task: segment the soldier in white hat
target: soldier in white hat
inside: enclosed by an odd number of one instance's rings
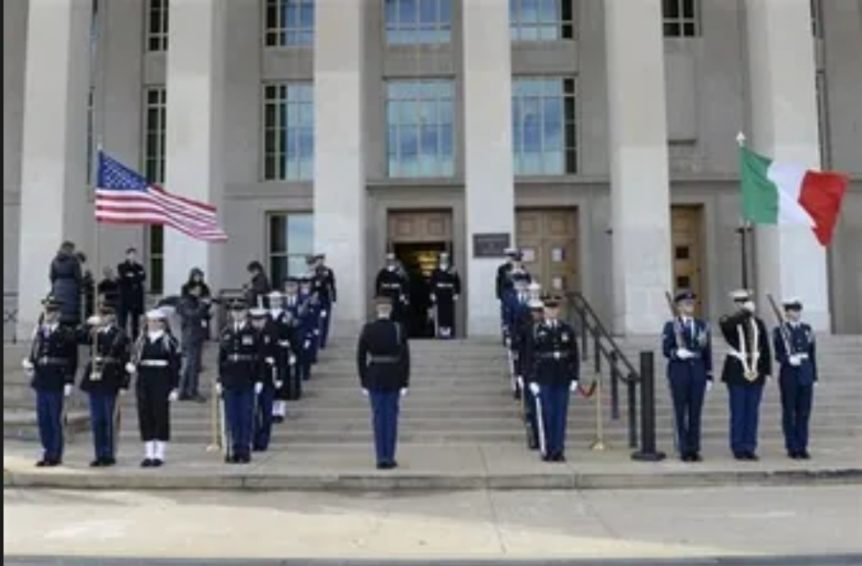
[[[442,252],[439,257],[439,263],[432,273],[430,280],[431,292],[430,296],[435,312],[435,333],[438,338],[453,338],[455,331],[455,305],[459,298],[461,291],[461,283],[459,275],[451,264],[448,252]]]

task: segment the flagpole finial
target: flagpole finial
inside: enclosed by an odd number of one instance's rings
[[[737,134],[736,140],[739,146],[741,147],[745,145],[746,138],[745,134],[741,131]]]

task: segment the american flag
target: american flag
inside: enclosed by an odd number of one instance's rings
[[[170,194],[159,186],[148,182],[146,178],[100,151],[99,156],[98,177],[95,204],[97,222],[116,224],[153,224],[169,226],[195,239],[216,242],[227,241],[227,235],[218,225],[215,207],[209,204]]]

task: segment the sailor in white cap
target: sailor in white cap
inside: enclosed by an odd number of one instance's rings
[[[763,385],[770,375],[772,369],[770,356],[769,337],[765,324],[755,313],[755,304],[749,290],[737,290],[730,294],[737,310],[730,315],[722,317],[719,324],[723,335],[729,347],[722,371],[722,381],[727,384],[730,397],[730,444],[734,457],[738,460],[758,460],[756,453],[760,402],[762,397]]]
[[[134,346],[132,358],[126,367],[129,374],[136,376],[135,387],[141,439],[145,445],[145,458],[141,463],[141,467],[159,467],[164,463],[166,445],[170,438],[170,403],[178,399],[180,356],[178,342],[166,330],[167,320],[164,312],[160,309],[153,309],[146,313],[147,327],[146,332]]]
[[[406,310],[408,303],[408,293],[409,289],[408,282],[402,274],[396,257],[394,253],[390,252],[386,254],[386,264],[378,273],[376,278],[375,289],[377,295],[389,297],[392,303],[392,311],[391,320],[402,323],[405,323]]]
[[[275,290],[268,294],[269,308],[267,326],[273,337],[275,345],[274,354],[274,374],[273,381],[275,385],[274,399],[272,411],[273,422],[278,423],[282,422],[286,416],[288,395],[288,385],[290,381],[290,373],[293,369],[296,359],[293,353],[293,330],[290,319],[291,315],[288,311],[284,310],[284,297],[279,291]]]
[[[795,459],[809,459],[808,444],[809,421],[811,412],[814,386],[818,379],[815,351],[815,336],[811,326],[801,321],[802,303],[799,298],[793,297],[783,301],[784,316],[785,320],[773,331],[773,341],[776,361],[780,364],[779,383],[781,393],[783,430],[788,457]]]
[[[438,338],[453,338],[455,331],[455,305],[459,298],[461,291],[461,283],[459,275],[451,264],[448,252],[442,252],[439,257],[439,263],[432,273],[430,280],[431,291],[430,296],[434,309],[435,333]]]

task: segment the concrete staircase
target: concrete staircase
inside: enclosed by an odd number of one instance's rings
[[[420,340],[412,341],[413,370],[409,395],[402,403],[400,442],[418,445],[523,443],[524,434],[519,418],[520,407],[509,394],[504,353],[498,341],[474,339],[444,342]],[[324,352],[301,401],[290,404],[288,421],[276,427],[274,447],[293,445],[368,445],[372,440],[368,402],[361,394],[355,370],[354,340],[337,340]],[[862,336],[821,336],[818,343],[821,380],[815,395],[812,438],[814,453],[862,444]],[[35,425],[32,412],[33,394],[19,365],[28,347],[25,343],[4,347],[4,437],[35,438]],[[210,405],[184,402],[175,404],[172,414],[173,441],[204,446],[210,442]],[[704,451],[715,453],[727,450],[727,393],[718,382],[707,400],[704,416]],[[577,397],[570,407],[569,446],[587,446],[595,437],[595,398],[588,400]],[[664,377],[664,363],[657,357],[656,405],[659,447],[670,452],[673,448],[671,404]],[[774,381],[768,385],[762,409],[761,443],[778,449],[782,446],[779,395]],[[608,380],[605,375],[603,402],[604,441],[610,449],[628,450],[625,387],[620,388],[621,420],[610,420]],[[123,396],[122,442],[135,444],[138,440],[133,391]],[[636,337],[623,341],[625,353],[635,365],[639,349],[657,349],[656,337]],[[204,395],[208,395],[214,367],[215,347],[210,345],[205,354],[206,373],[202,378]],[[72,414],[85,415],[87,403],[82,393],[76,392]],[[590,363],[584,363],[583,384],[593,381]],[[84,432],[76,442],[89,442],[89,434]],[[716,367],[720,367],[721,355],[716,355]]]

